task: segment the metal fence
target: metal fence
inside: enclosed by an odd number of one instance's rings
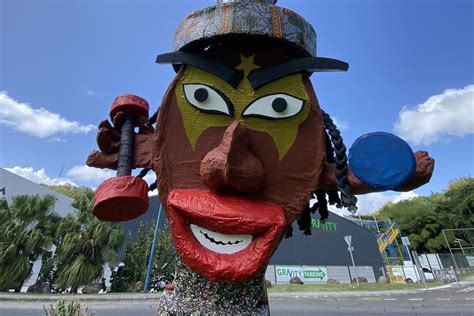
[[[444,282],[454,282],[459,275],[474,272],[474,257],[467,254],[439,254],[436,253],[432,254],[422,254],[418,255],[418,261],[420,264],[420,268],[423,272],[424,276],[428,281],[432,280],[436,280]],[[385,265],[387,278],[391,283],[418,282],[422,280],[420,273],[416,266],[410,261],[405,261],[403,265]]]
[[[265,278],[273,284],[288,284],[293,277],[297,277],[304,283],[318,283],[322,284],[331,283],[351,283],[357,276],[359,279],[364,278],[370,283],[376,282],[374,267],[370,266],[355,266],[355,270],[353,266],[322,266],[300,265],[268,265],[266,271]]]

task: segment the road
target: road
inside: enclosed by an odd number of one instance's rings
[[[383,296],[368,296],[352,297],[330,298],[320,298],[312,299],[304,298],[276,300],[271,300],[272,315],[364,315],[394,315],[418,315],[469,316],[474,316],[474,286],[466,287],[457,287],[425,293]]]
[[[392,294],[388,295],[382,293],[358,296],[340,297],[336,294],[331,297],[324,297],[324,293],[319,293],[313,297],[302,297],[296,293],[291,297],[270,297],[271,316],[280,315],[365,315],[388,315],[392,316],[409,315],[426,316],[431,315],[474,316],[474,284],[469,285],[455,286],[449,288],[428,292],[423,291],[411,294]],[[123,316],[127,315],[140,316],[156,316],[155,310],[157,303],[149,300],[125,301],[112,302],[90,301],[82,303],[87,305],[90,311],[94,311],[97,316]],[[0,315],[5,316],[19,315],[23,316],[44,315],[43,306],[48,306],[51,302],[13,301],[1,301],[0,306]]]

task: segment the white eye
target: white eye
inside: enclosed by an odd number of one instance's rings
[[[200,84],[184,84],[183,87],[185,96],[188,102],[195,108],[201,112],[213,114],[224,114],[229,116],[233,116],[233,108],[228,99],[223,93],[216,89],[206,85]]]
[[[304,101],[298,98],[291,96],[287,94],[279,93],[280,94],[275,94],[264,96],[256,100],[249,105],[247,107],[243,112],[242,116],[247,117],[257,117],[265,119],[279,119],[288,118],[296,115],[303,109]]]

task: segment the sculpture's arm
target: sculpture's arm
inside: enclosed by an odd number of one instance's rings
[[[100,151],[93,150],[89,155],[87,159],[86,164],[91,167],[101,168],[116,169],[117,167],[118,154],[120,143],[120,131],[118,126],[120,126],[124,116],[123,112],[118,112],[116,116],[113,119],[113,127],[108,120],[104,120],[98,125],[97,142]],[[138,117],[138,133],[135,133],[134,156],[133,168],[152,168],[152,155],[154,128],[148,124],[148,118],[144,116]]]
[[[408,181],[394,189],[396,191],[409,191],[419,187],[427,183],[431,178],[434,168],[434,159],[429,156],[428,152],[424,151],[415,151],[416,168],[412,176]],[[337,189],[335,174],[335,164],[331,164],[327,163],[323,171],[320,183],[317,189],[324,191]],[[348,181],[353,194],[362,194],[381,191],[385,191],[383,189],[371,187],[359,180],[349,168],[348,175]]]

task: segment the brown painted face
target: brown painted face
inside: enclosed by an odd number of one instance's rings
[[[158,117],[154,153],[154,167],[157,173],[160,198],[166,207],[176,248],[182,259],[192,268],[211,280],[229,282],[246,281],[263,271],[286,230],[307,204],[310,194],[317,186],[324,164],[324,134],[322,117],[317,100],[310,82],[306,75],[296,74],[281,78],[254,91],[246,77],[251,70],[266,66],[265,55],[259,52],[254,55],[239,55],[240,60],[235,67],[244,71],[244,78],[235,89],[221,79],[202,70],[189,66],[182,68],[165,95]]]

